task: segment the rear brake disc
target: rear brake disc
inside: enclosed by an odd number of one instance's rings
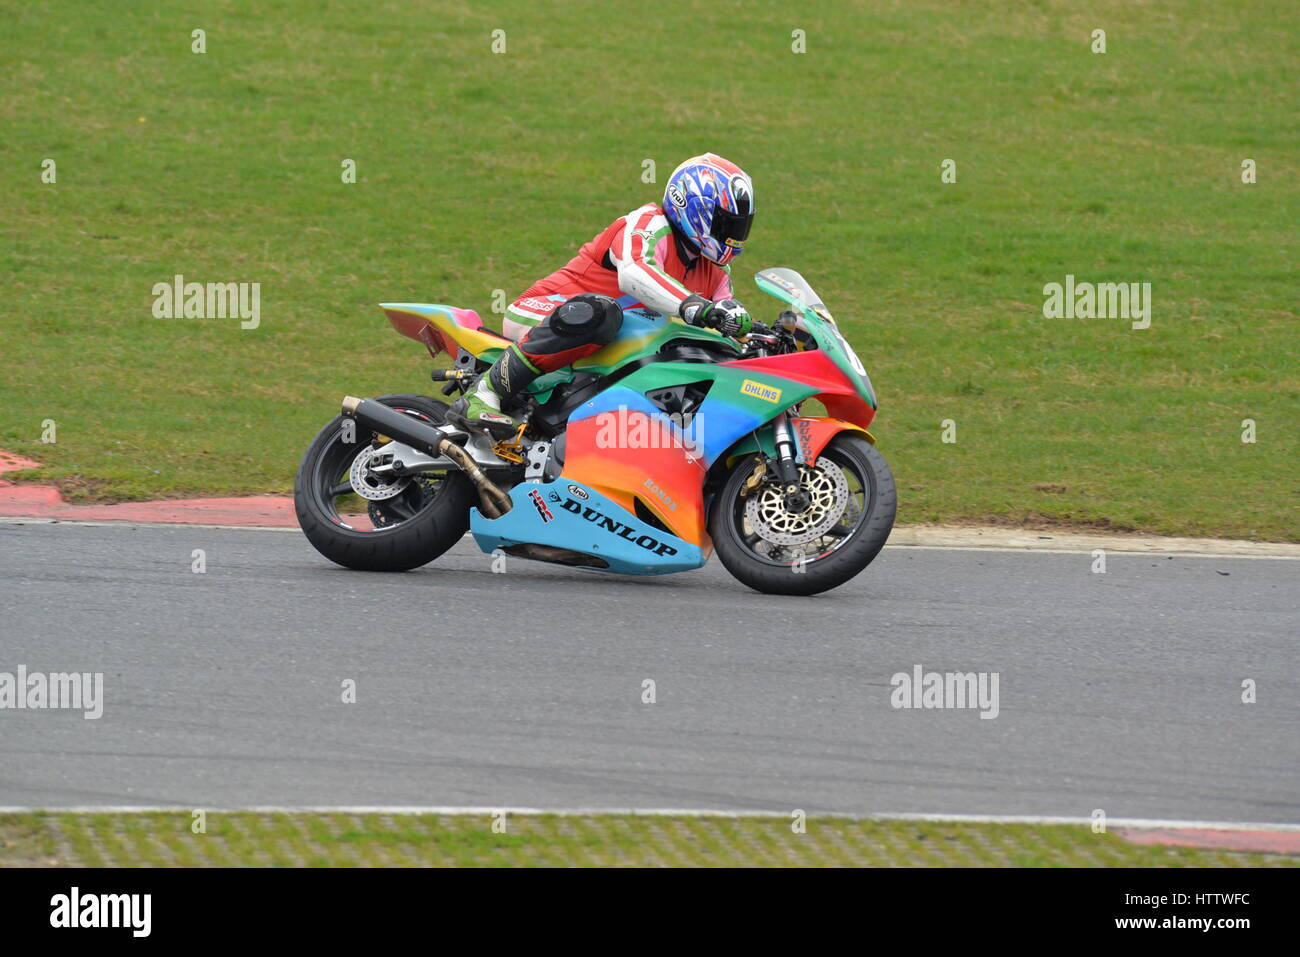
[[[352,463],[349,474],[349,481],[354,493],[370,501],[381,501],[393,498],[405,490],[411,480],[406,476],[387,478],[375,474],[370,467],[376,455],[383,455],[383,448],[378,449],[368,446],[360,451]]]

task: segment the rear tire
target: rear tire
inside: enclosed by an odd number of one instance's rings
[[[746,517],[747,500],[739,495],[758,462],[757,456],[748,456],[737,463],[712,506],[709,529],[719,559],[735,578],[759,592],[786,595],[812,595],[837,587],[860,573],[878,554],[892,531],[897,505],[896,485],[888,465],[878,451],[860,434],[848,431],[837,434],[818,457],[816,471],[832,467],[840,469],[850,492],[838,519],[826,535],[804,545],[782,545],[766,537]],[[749,493],[752,498],[764,492],[762,486]],[[836,483],[823,483],[833,491]]]
[[[304,455],[295,483],[295,507],[299,525],[315,549],[335,563],[352,569],[374,571],[406,571],[432,562],[457,542],[469,528],[469,509],[476,503],[473,487],[465,475],[455,468],[410,483],[404,493],[389,500],[369,503],[371,516],[379,519],[374,530],[357,529],[345,524],[336,509],[337,490],[345,480],[353,456],[371,443],[375,437],[357,422],[354,443],[343,443],[344,417],[340,415],[322,429]],[[378,397],[379,402],[437,424],[443,423],[447,404],[423,396],[402,394]]]

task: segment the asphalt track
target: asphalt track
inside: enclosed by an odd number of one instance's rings
[[[811,599],[765,597],[746,590],[715,563],[698,572],[656,579],[603,576],[512,559],[502,575],[467,539],[435,565],[404,575],[353,573],[326,563],[297,532],[190,527],[0,523],[0,672],[104,672],[104,714],[96,721],[70,711],[0,710],[0,806],[427,806],[767,810],[800,808],[810,813],[902,813],[1079,816],[1300,823],[1300,561],[1110,553],[1105,574],[1093,574],[1091,555],[889,547],[866,573],[839,590]],[[999,673],[999,714],[990,721],[974,710],[905,710],[892,707],[891,675],[923,670]],[[1241,702],[1244,679],[1256,681],[1257,702]],[[206,573],[192,572],[193,549],[206,552]],[[656,703],[642,703],[644,680],[655,681]],[[356,703],[341,701],[346,679],[356,681]]]

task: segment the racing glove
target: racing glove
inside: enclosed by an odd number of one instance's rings
[[[679,316],[690,325],[718,330],[725,335],[737,338],[745,336],[751,330],[753,323],[752,318],[744,306],[738,301],[730,298],[714,302],[697,295],[692,295],[683,300],[679,309]]]

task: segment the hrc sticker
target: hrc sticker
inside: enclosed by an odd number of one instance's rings
[[[544,524],[548,523],[554,519],[554,515],[544,501],[539,491],[535,489],[529,492],[529,496]]]
[[[753,396],[769,402],[776,403],[780,401],[782,390],[753,380],[745,379],[742,384],[741,393]]]

